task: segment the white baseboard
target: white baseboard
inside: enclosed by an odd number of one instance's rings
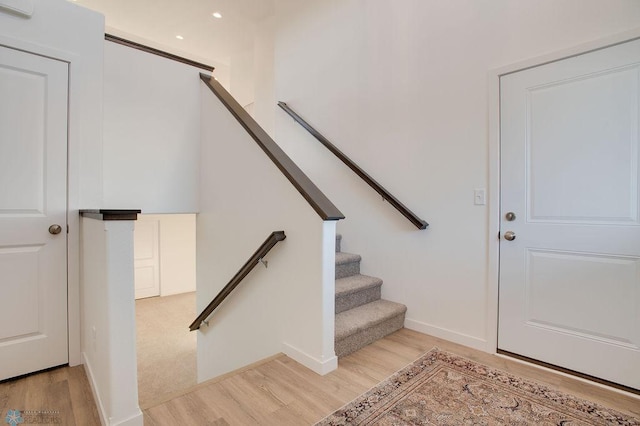
[[[320,360],[286,343],[282,343],[282,352],[286,355],[291,358],[320,375],[325,375],[338,368],[338,359],[335,355],[326,360]]]
[[[138,413],[136,413],[130,417],[126,419],[117,421],[112,421],[109,426],[142,426],[144,425],[143,416],[142,412],[138,409]]]
[[[94,374],[92,370],[91,365],[85,353],[82,351],[81,355],[84,368],[97,406],[100,419],[102,426],[108,426],[108,417],[104,406],[96,383]]]
[[[457,332],[447,329],[411,319],[405,319],[405,328],[409,329],[436,337],[476,349],[484,352],[493,353],[497,352],[495,348],[490,348],[489,342],[483,339]]]
[[[144,421],[142,412],[139,408],[128,418],[121,420],[115,420],[109,417],[104,406],[103,400],[100,395],[100,394],[91,365],[85,353],[82,351],[81,356],[83,365],[97,406],[100,419],[102,426],[143,426]]]

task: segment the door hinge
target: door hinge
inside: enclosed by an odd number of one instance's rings
[[[499,230],[498,235],[498,239],[499,241],[501,237],[500,232]]]
[[[69,226],[67,223],[66,228],[66,233],[69,234]]]

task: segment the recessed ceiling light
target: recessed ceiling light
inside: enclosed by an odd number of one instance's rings
[[[215,12],[211,14],[213,15],[212,16],[216,18],[220,19],[222,18],[222,14],[219,12]]]
[[[180,40],[183,40],[184,38],[184,37],[180,35],[176,35],[176,38]]]

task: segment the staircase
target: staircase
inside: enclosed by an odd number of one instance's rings
[[[349,354],[403,327],[407,306],[381,299],[381,279],[360,274],[360,267],[361,255],[341,252],[341,236],[337,234],[336,245],[335,321],[335,351],[337,356],[341,357]]]

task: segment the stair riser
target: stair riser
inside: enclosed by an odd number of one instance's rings
[[[343,295],[336,295],[335,306],[335,313],[337,314],[354,308],[381,299],[381,284],[377,286],[364,289],[354,293]]]
[[[374,326],[362,331],[353,334],[345,338],[335,342],[335,351],[337,356],[340,357],[345,356],[359,349],[404,327],[405,313],[402,313]]]
[[[360,262],[358,261],[356,262],[352,262],[341,264],[335,266],[335,277],[336,279],[349,277],[350,276],[356,275],[360,273]]]

